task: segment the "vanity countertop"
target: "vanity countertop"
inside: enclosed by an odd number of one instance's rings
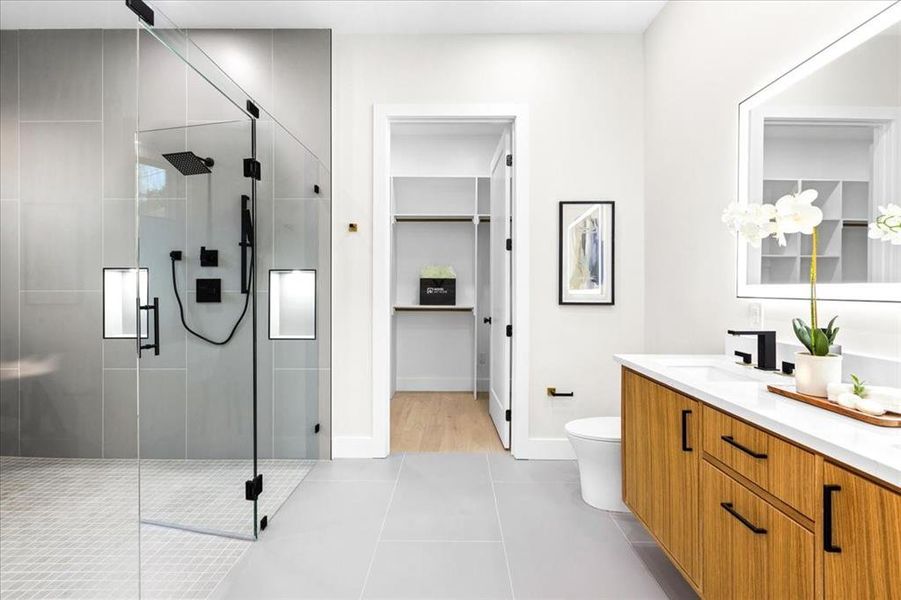
[[[748,366],[736,364],[733,358],[722,355],[665,355],[621,354],[613,356],[616,361],[630,369],[733,415],[886,482],[901,488],[901,428],[887,428],[871,425],[766,391],[766,384],[793,385],[793,378],[777,373],[765,373]]]

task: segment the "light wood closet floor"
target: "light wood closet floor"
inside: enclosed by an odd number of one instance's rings
[[[479,393],[477,398],[473,398],[471,392],[397,392],[391,401],[391,452],[505,452],[489,414],[487,393]]]

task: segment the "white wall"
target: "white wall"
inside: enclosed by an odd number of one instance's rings
[[[735,298],[735,241],[719,220],[722,208],[736,196],[737,134],[738,102],[891,3],[846,1],[838,2],[669,2],[645,33],[645,89],[646,295],[645,351],[652,352],[721,352],[724,331],[731,326],[749,324],[750,301]],[[887,357],[901,357],[901,309],[898,304],[822,302],[820,315],[838,314],[842,329],[839,341],[847,351]],[[794,341],[790,319],[807,313],[804,300],[763,300],[766,327],[777,329],[780,341]]]
[[[333,39],[334,123],[334,313],[342,316],[333,325],[334,356],[333,419],[336,457],[350,440],[371,436],[372,394],[371,385],[372,105],[376,103],[522,103],[529,104],[531,137],[531,338],[530,438],[552,438],[565,445],[563,423],[578,416],[619,414],[619,372],[611,357],[612,353],[642,351],[644,307],[643,176],[643,114],[642,37],[638,35],[370,36],[336,34]],[[557,306],[557,201],[598,198],[617,201],[616,307]],[[548,399],[544,391],[547,385],[576,392],[573,399]],[[347,233],[348,222],[360,223],[360,233]]]

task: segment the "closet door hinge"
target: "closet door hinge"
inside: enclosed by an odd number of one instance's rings
[[[319,423],[316,423],[314,427],[314,433],[318,434],[320,432],[321,428]]]
[[[511,420],[511,409],[507,409],[505,413],[505,420],[508,422],[512,421]]]
[[[263,491],[263,478],[262,474],[256,474],[258,475],[254,478],[245,482],[245,499],[249,501],[255,501]]]
[[[506,250],[508,251],[512,251],[512,238],[507,238],[506,241]]]
[[[512,167],[513,165],[513,155],[511,154],[507,154],[506,157],[506,166],[508,167]]]
[[[261,178],[261,166],[260,162],[252,158],[245,158],[243,163],[244,167],[244,177],[260,180]]]
[[[512,325],[506,325],[506,336],[508,337],[512,337]]]

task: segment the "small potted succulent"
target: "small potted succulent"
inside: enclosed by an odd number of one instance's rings
[[[723,220],[731,230],[755,247],[760,247],[762,240],[768,237],[775,237],[781,247],[786,245],[785,234],[798,233],[811,236],[811,256],[809,276],[810,288],[810,325],[797,317],[792,323],[795,334],[806,350],[795,353],[795,379],[798,392],[826,398],[828,384],[841,382],[842,356],[829,352],[839,330],[835,325],[836,317],[832,318],[824,329],[818,323],[816,290],[817,268],[817,227],[823,220],[822,210],[812,204],[819,193],[812,188],[781,197],[775,204],[740,205],[734,202],[724,211]]]

